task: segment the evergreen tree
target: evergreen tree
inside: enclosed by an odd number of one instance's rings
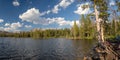
[[[76,39],[79,35],[79,28],[77,24],[76,25],[76,21],[74,21],[73,30],[74,39]]]
[[[89,15],[88,14],[85,18],[84,15],[82,15],[81,19],[80,22],[81,20],[80,25],[81,23],[80,28],[80,38],[83,39],[89,39],[94,37],[94,35],[95,31],[94,26],[91,20]]]
[[[80,31],[79,35],[80,33],[80,38],[83,39],[84,38],[85,28],[85,19],[84,15],[81,15],[80,24]]]

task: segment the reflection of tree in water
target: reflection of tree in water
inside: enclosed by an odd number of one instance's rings
[[[82,46],[82,50],[85,55],[89,53],[87,52],[91,52],[90,51],[94,45],[95,44],[95,40],[83,40]]]
[[[73,40],[74,50],[74,51],[76,55],[77,59],[82,58],[86,55],[88,54],[91,49],[95,44],[96,41],[94,40]]]

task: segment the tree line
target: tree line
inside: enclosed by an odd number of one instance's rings
[[[48,38],[55,37],[53,38],[64,37],[69,37],[70,35],[70,29],[66,28],[64,29],[44,29],[46,30],[40,29],[35,29],[30,31],[26,31],[16,32],[17,33],[13,32],[14,33],[6,32],[2,32],[0,33],[0,37],[26,37],[39,38]]]
[[[26,31],[16,32],[17,33],[13,32],[14,33],[6,32],[2,32],[1,30],[0,37],[25,37],[40,38],[53,38],[51,37],[56,38],[60,38],[60,37],[64,38],[77,39],[95,39],[96,37],[97,32],[96,25],[95,21],[93,20],[92,19],[91,15],[81,15],[81,18],[79,22],[80,22],[80,25],[77,24],[75,20],[74,23],[74,24],[71,28],[59,29],[43,29],[45,30],[41,29],[35,29],[30,31]],[[113,38],[118,35],[120,35],[120,21],[116,21],[116,23],[114,19],[113,20],[109,20],[106,24],[104,32],[105,36],[105,38]],[[116,27],[118,28],[115,28]]]

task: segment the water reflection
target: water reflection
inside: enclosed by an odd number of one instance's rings
[[[16,60],[82,60],[83,56],[88,53],[91,48],[92,46],[93,48],[94,42],[95,44],[94,40],[72,40],[61,38],[56,38],[58,39],[53,38],[45,40],[46,39],[37,39],[37,40],[29,38],[0,38],[0,60],[2,59],[6,59],[6,60],[10,59],[13,60],[11,59]]]

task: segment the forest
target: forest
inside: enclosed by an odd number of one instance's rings
[[[74,22],[74,24],[71,28],[57,29],[44,29],[46,30],[40,29],[34,29],[30,31],[26,31],[14,32],[9,32],[1,31],[0,33],[0,37],[25,37],[40,38],[53,38],[51,37],[56,38],[62,38],[60,37],[64,38],[77,39],[95,39],[96,37],[96,24],[94,20],[91,20],[92,16],[91,18],[90,15],[82,15],[81,19],[80,20],[80,25],[77,25],[75,20]],[[107,22],[105,28],[104,35],[105,33],[105,38],[115,38],[115,36],[120,35],[120,21],[115,21],[114,19],[112,20]],[[117,26],[117,30],[116,28]]]
[[[88,1],[94,4],[88,5],[83,5],[82,8],[85,9],[89,7],[94,10],[93,13],[88,14],[84,15],[80,15],[80,17],[79,21],[80,25],[77,25],[76,21],[74,21],[74,25],[70,28],[56,29],[41,29],[37,28],[30,31],[24,31],[16,32],[12,32],[0,31],[0,37],[25,37],[40,38],[62,38],[60,37],[64,38],[77,39],[93,39],[98,38],[95,36],[100,36],[105,38],[103,39],[114,38],[119,35],[120,35],[120,18],[119,14],[120,10],[120,2],[119,0],[115,0],[115,3],[117,3],[113,5],[109,5],[109,0],[90,0]],[[88,0],[83,1],[79,1],[83,3],[87,1]],[[111,7],[115,7],[117,9],[111,9]]]

